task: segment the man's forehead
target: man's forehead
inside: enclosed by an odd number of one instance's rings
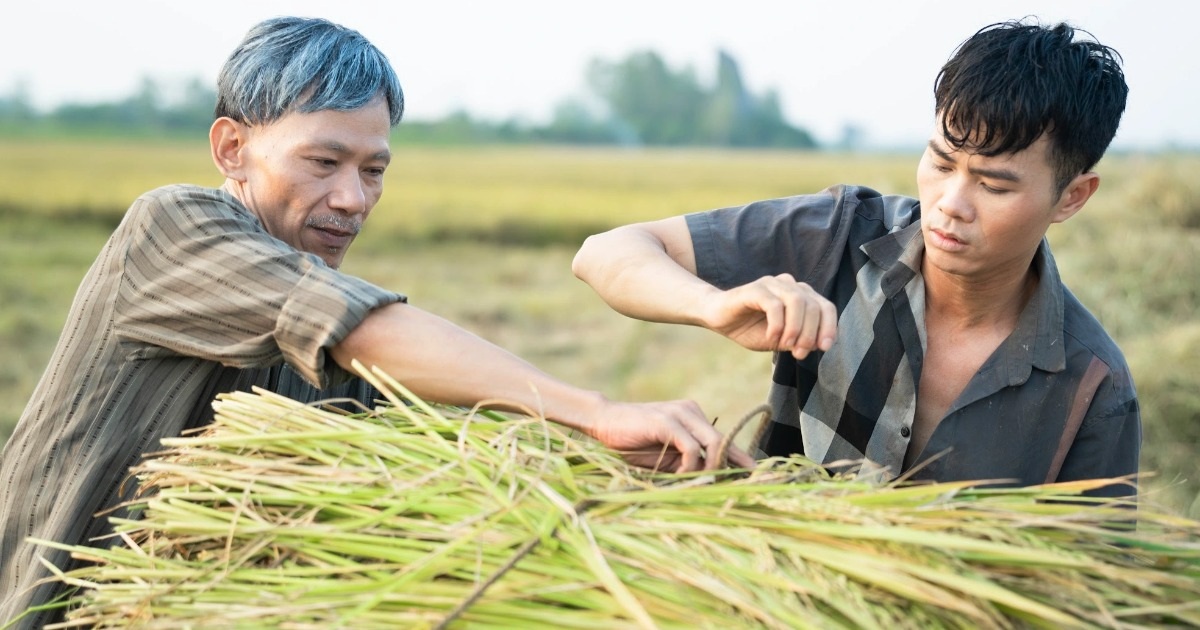
[[[935,128],[933,133],[928,143],[929,148],[935,152],[947,156],[959,155],[974,156],[991,160],[1007,161],[1017,159],[1039,158],[1047,159],[1050,143],[1048,136],[1044,133],[1026,147],[1012,151],[1001,153],[995,153],[980,144],[986,137],[986,131],[979,129],[966,136],[965,141],[959,144],[953,143],[945,137],[943,127],[939,124]],[[950,133],[958,137],[958,132],[951,128]]]
[[[369,153],[379,157],[390,157],[389,145],[391,126],[385,110],[372,104],[353,110],[338,110],[328,109],[311,112],[289,112],[272,122],[251,127],[251,134],[271,138],[271,142],[282,142],[294,146],[326,150],[342,154],[358,154]]]

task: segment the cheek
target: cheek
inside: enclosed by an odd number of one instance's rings
[[[932,176],[930,169],[922,168],[918,168],[916,180],[919,201],[924,212],[931,211],[936,207],[936,199],[939,193],[938,179]]]

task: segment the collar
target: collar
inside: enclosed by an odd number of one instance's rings
[[[1043,237],[1032,262],[1039,276],[1038,286],[1020,315],[1015,329],[983,366],[980,372],[998,368],[1003,369],[1008,385],[1018,385],[1027,380],[1032,366],[1047,372],[1059,372],[1065,369],[1064,325],[1064,299],[1063,286],[1047,240]],[[918,275],[924,251],[924,241],[921,235],[920,224],[918,220],[907,226],[862,245],[862,249],[873,262],[884,269],[880,287],[889,298],[893,297]]]
[[[1022,366],[1031,365],[1047,372],[1060,372],[1066,368],[1064,336],[1064,289],[1047,240],[1043,237],[1032,262],[1039,277],[1038,286],[1020,316],[1015,330],[1002,344],[1000,348],[1008,358],[1006,367],[1012,385],[1022,383],[1028,376],[1028,370]],[[1018,376],[1020,382],[1012,383]]]
[[[888,298],[892,298],[920,272],[920,264],[924,251],[924,242],[921,236],[920,221],[916,220],[904,228],[894,230],[888,234],[862,245],[863,252],[877,265],[885,270],[881,280],[881,286],[884,293]]]

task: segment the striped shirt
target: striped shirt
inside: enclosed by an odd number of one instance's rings
[[[851,460],[866,471],[889,479],[907,471],[913,480],[1000,480],[1015,485],[1135,475],[1141,440],[1140,412],[1132,380],[1122,353],[1097,321],[1062,284],[1048,245],[1043,239],[1033,262],[1041,280],[1011,333],[977,371],[934,429],[921,453],[908,453],[925,348],[924,283],[920,270],[924,250],[917,199],[883,195],[864,187],[836,186],[817,194],[790,197],[686,215],[700,277],[724,290],[764,277],[788,272],[834,302],[839,313],[838,340],[831,349],[796,361],[789,353],[777,353],[769,398],[774,416],[757,449],[760,456],[802,454],[822,464]],[[1135,491],[1124,485],[1102,488],[1097,494],[1126,495]]]
[[[135,201],[83,280],[52,358],[0,459],[0,625],[59,594],[60,584],[33,585],[49,574],[36,559],[40,555],[62,569],[72,566],[66,554],[26,542],[30,537],[72,544],[101,544],[93,539],[110,532],[107,518],[94,515],[133,497],[136,487],[126,473],[146,452],[160,449],[160,439],[212,421],[211,403],[216,393],[262,386],[302,401],[347,397],[370,403],[377,394],[330,359],[326,350],[344,338],[373,309],[405,298],[331,269],[316,255],[300,252],[268,234],[258,220],[235,198],[220,190],[178,184],[151,191]],[[56,616],[24,617],[19,627],[38,628]]]

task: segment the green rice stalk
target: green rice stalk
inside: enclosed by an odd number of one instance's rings
[[[352,413],[321,405],[306,405],[263,391],[223,394],[214,402],[215,422],[202,433],[164,440],[164,448],[131,471],[141,484],[133,518],[111,519],[115,535],[92,546],[43,545],[69,550],[80,565],[52,578],[77,587],[64,626],[190,628],[207,624],[238,628],[501,628],[551,626],[567,628],[1046,628],[1200,626],[1200,523],[1170,514],[1086,499],[1082,493],[1118,479],[1008,489],[979,482],[873,484],[832,474],[804,458],[768,458],[751,470],[682,474],[650,472],[629,467],[618,455],[539,417],[426,404],[383,373],[362,370],[387,398],[375,409]]]

